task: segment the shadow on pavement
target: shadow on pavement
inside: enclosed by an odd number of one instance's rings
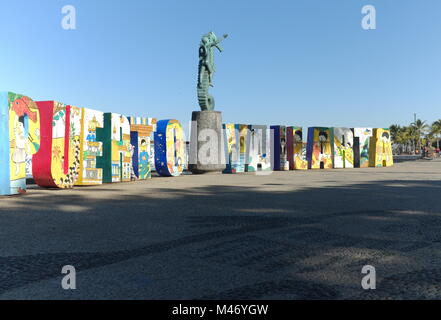
[[[32,246],[33,254],[22,254],[23,250],[16,246],[14,255],[1,253],[0,262],[0,294],[33,282],[60,276],[60,266],[70,264],[82,271],[117,263],[139,257],[171,251],[187,254],[203,263],[222,265],[226,272],[239,269],[243,272],[253,271],[259,274],[254,284],[226,286],[214,283],[188,299],[262,299],[267,298],[334,299],[441,298],[439,282],[441,275],[441,211],[439,203],[441,181],[388,180],[379,182],[317,188],[299,188],[285,191],[277,190],[278,184],[266,184],[276,190],[261,190],[257,187],[213,186],[183,190],[169,189],[155,189],[153,194],[143,184],[139,184],[138,193],[133,195],[117,194],[122,190],[103,187],[90,188],[94,192],[111,193],[111,199],[86,200],[83,195],[74,193],[46,196],[16,198],[13,205],[0,208],[2,230],[0,237],[4,245],[20,243],[23,247]],[[361,268],[366,264],[375,265],[378,273],[378,290],[367,292],[360,292]],[[99,252],[94,246],[94,242],[102,246]]]

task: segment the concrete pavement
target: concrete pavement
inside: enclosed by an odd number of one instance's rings
[[[150,181],[77,188],[73,190],[47,190],[31,187],[26,197],[0,197],[0,299],[336,299],[441,298],[441,161],[420,161],[399,163],[391,168],[276,172],[268,176],[250,174],[185,176],[174,178],[155,178]],[[72,264],[77,269],[77,289],[69,291],[61,289],[61,267]],[[361,289],[362,267],[368,264],[376,267],[377,290],[365,291]]]

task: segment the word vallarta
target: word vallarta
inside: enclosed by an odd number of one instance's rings
[[[271,126],[269,131],[265,125],[224,124],[224,139],[226,143],[226,168],[225,173],[296,170],[346,168],[387,167],[393,165],[392,147],[389,129],[374,128],[309,127],[307,133],[307,143],[303,140],[304,135],[303,128],[298,126]]]
[[[54,101],[34,101],[29,97],[9,92],[0,92],[0,195],[11,195],[26,193],[26,178],[29,174],[40,187],[53,188],[71,188],[76,185],[86,186],[135,180],[151,179],[152,163],[161,176],[176,176],[182,173],[185,160],[185,147],[183,129],[179,122],[173,119],[158,121],[154,118],[128,117],[114,113],[107,113],[86,108],[81,108]],[[156,142],[152,151],[151,144],[152,133]],[[153,162],[152,155],[156,155]]]

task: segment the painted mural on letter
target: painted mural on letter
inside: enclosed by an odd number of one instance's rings
[[[45,138],[42,141],[40,151],[33,156],[33,177],[36,183],[42,187],[65,188],[72,188],[78,178],[80,167],[80,145],[81,123],[81,109],[76,107],[66,105],[62,103],[54,101],[42,101],[37,103],[41,117],[41,136]]]
[[[386,128],[377,128],[379,129],[374,129],[373,136],[371,139],[370,158],[370,167],[386,167],[393,166],[393,160],[392,145],[390,135],[390,130]]]
[[[273,156],[272,162],[273,170],[280,171],[289,170],[289,163],[287,155],[287,143],[286,126],[271,126],[272,140],[273,147],[272,158]]]
[[[303,128],[296,126],[291,126],[286,128],[287,140],[287,159],[289,163],[289,170],[308,170],[308,163],[306,157],[306,146],[303,140]]]
[[[270,141],[268,133],[267,126],[263,125],[249,125],[249,134],[247,139],[247,143],[248,147],[246,151],[247,155],[246,157],[247,161],[246,172],[271,171],[270,145]]]
[[[0,164],[2,169],[0,175],[0,194],[5,195],[21,194],[26,192],[26,164],[28,159],[40,150],[40,114],[36,103],[28,97],[10,92],[2,92],[0,95]]]
[[[184,133],[181,124],[176,120],[162,120],[157,122],[157,130],[154,135],[155,139],[155,165],[157,173],[163,176],[178,176],[182,174],[184,164],[187,160],[186,147],[184,140]]]
[[[373,135],[373,128],[353,128],[354,136],[354,166],[357,168],[365,168],[369,167],[369,156],[370,142]]]
[[[333,169],[332,155],[331,144],[331,140],[332,136],[331,129],[327,127],[310,127],[308,130],[308,140],[307,149],[308,169]]]
[[[151,136],[154,131],[156,131],[156,119],[137,117],[130,117],[131,143],[132,165],[132,173],[136,179],[142,180],[151,179],[151,171],[150,160],[152,156],[150,147],[151,143]]]
[[[103,142],[103,152],[101,157],[97,157],[97,167],[102,169],[104,183],[128,182],[131,181],[131,164],[130,141],[130,124],[128,118],[122,115],[114,113],[104,113],[104,128],[96,128],[96,139]]]
[[[101,168],[97,168],[97,157],[101,157],[103,154],[103,143],[97,139],[97,129],[100,128],[102,129],[104,125],[104,113],[102,112],[86,108],[84,108],[80,111],[82,112],[81,123],[80,150],[80,170],[78,179],[75,185],[100,185],[103,181],[103,173]]]
[[[237,128],[239,132],[239,160],[236,167],[236,173],[241,173],[246,172],[247,158],[247,148],[248,150],[247,142],[248,132],[249,130],[248,125],[240,124],[236,124]]]
[[[333,143],[331,144],[332,148],[334,168],[354,168],[354,153],[353,149],[354,143],[354,136],[352,130],[349,128],[334,127],[336,128],[332,128],[333,132]]]
[[[226,169],[222,172],[227,173],[236,173],[236,170],[239,165],[239,130],[235,124],[230,123],[223,125],[224,136],[224,140],[226,144]]]

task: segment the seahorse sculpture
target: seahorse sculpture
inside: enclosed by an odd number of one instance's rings
[[[219,40],[216,35],[212,32],[210,32],[203,36],[200,44],[199,51],[199,65],[198,80],[197,91],[199,104],[202,111],[210,111],[214,110],[215,104],[214,97],[210,95],[208,91],[210,86],[213,86],[213,77],[215,72],[214,55],[213,49],[216,48],[221,52],[224,50],[219,46],[219,43],[229,36],[225,35]]]

